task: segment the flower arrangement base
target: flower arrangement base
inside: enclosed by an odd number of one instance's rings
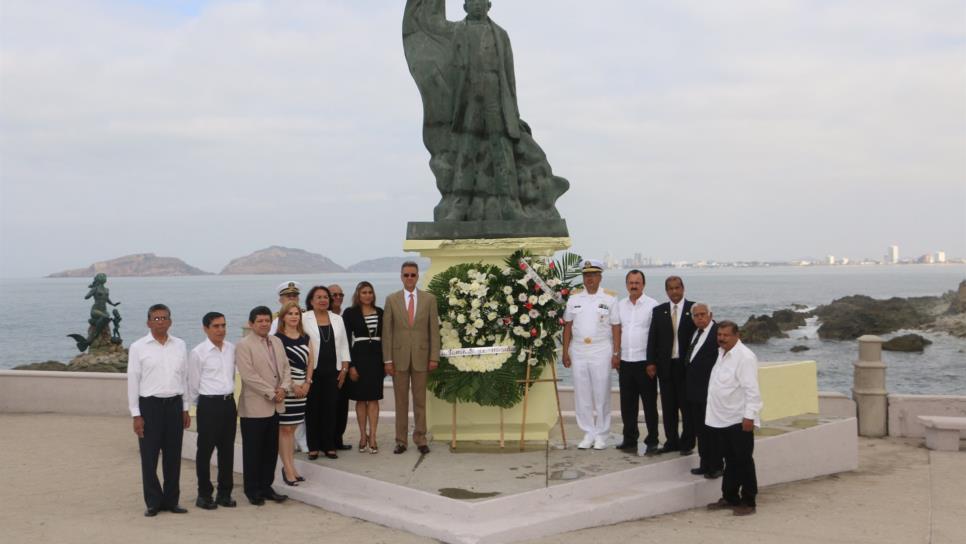
[[[546,441],[558,420],[558,412],[554,384],[550,381],[535,383],[530,390],[528,396],[525,430],[520,426],[523,419],[523,402],[502,411],[503,423],[501,427],[501,409],[497,407],[483,406],[473,403],[457,403],[455,441],[499,441],[502,436],[512,439],[524,432],[527,441]],[[421,274],[421,285],[425,288],[434,276],[457,264],[473,262],[499,265],[514,252],[523,249],[535,255],[550,256],[571,246],[570,237],[534,237],[528,238],[466,239],[454,240],[406,240],[402,248],[408,252],[419,252],[421,256],[431,259],[431,266]],[[427,396],[427,420],[428,430],[435,441],[450,442],[453,437],[453,405],[429,392]],[[544,378],[549,377],[550,372],[546,372]]]

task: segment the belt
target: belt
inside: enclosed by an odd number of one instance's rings
[[[182,400],[182,395],[176,395],[169,397],[160,397],[156,396],[140,397],[140,399],[165,403],[168,402],[174,402],[176,401],[180,403]]]
[[[220,395],[199,395],[199,398],[211,399],[216,400],[234,400],[233,392],[228,394]]]
[[[353,347],[357,342],[368,341],[381,341],[381,337],[360,337],[358,338],[353,338]]]

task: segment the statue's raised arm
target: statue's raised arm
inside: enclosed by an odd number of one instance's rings
[[[452,53],[452,39],[455,23],[446,20],[445,7],[445,0],[407,0],[403,22],[403,43],[408,66],[423,99],[424,111],[424,121],[427,126],[440,126],[448,124],[450,120],[452,99],[446,72]]]

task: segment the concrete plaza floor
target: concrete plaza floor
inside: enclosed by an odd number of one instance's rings
[[[184,542],[202,538],[205,542],[321,540],[327,542],[427,542],[431,540],[290,501],[256,508],[241,500],[238,508],[207,512],[193,507],[195,488],[194,463],[182,462],[182,504],[191,510],[185,515],[162,514],[156,518],[144,518],[137,447],[129,418],[81,416],[0,414],[0,525],[5,542]],[[932,452],[921,447],[921,440],[859,440],[859,471],[761,489],[758,514],[744,519],[700,509],[548,537],[534,542],[667,541],[693,543],[960,543],[966,539],[966,452]],[[408,465],[408,472],[432,467],[432,454],[422,459],[412,449],[403,460],[391,454],[390,421],[380,429],[380,455],[372,456],[349,451],[336,461],[345,470],[397,471],[401,479],[407,472],[393,467]],[[540,454],[541,447],[519,455],[516,442],[508,442],[506,455],[520,456],[513,476],[492,474],[480,478],[513,482],[494,491],[509,492],[512,485],[552,485],[553,470],[542,472],[527,456]],[[603,464],[651,462],[617,452],[582,452],[560,451],[557,469],[590,470]],[[458,484],[453,475],[440,473],[438,479],[420,478],[436,490],[451,488],[487,493]],[[493,454],[467,446],[463,466],[473,466],[472,456]],[[242,499],[238,474],[235,498]],[[555,450],[543,448],[544,457]],[[438,441],[433,448],[446,448]]]

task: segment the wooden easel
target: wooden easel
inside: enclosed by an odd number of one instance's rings
[[[567,447],[566,435],[560,402],[558,382],[561,381],[557,378],[556,367],[556,360],[550,364],[553,378],[549,379],[543,379],[531,380],[531,367],[529,363],[529,356],[532,352],[532,349],[528,354],[525,380],[518,380],[517,383],[524,383],[525,387],[521,427],[520,444],[520,451],[524,451],[525,447],[525,429],[526,423],[529,391],[531,384],[546,382],[553,382],[554,386],[558,417],[564,449]],[[502,412],[501,414],[501,444],[502,442]]]

